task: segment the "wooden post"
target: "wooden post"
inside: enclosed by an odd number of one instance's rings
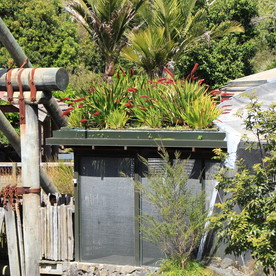
[[[38,124],[38,109],[37,105],[26,105],[25,110],[26,124],[20,124],[21,140],[21,149],[22,171],[22,182],[24,187],[28,187],[32,189],[39,189],[40,187],[39,170],[40,164]],[[36,193],[23,194],[23,215],[24,227],[23,225],[24,240],[26,275],[29,276],[34,276],[39,275],[39,263],[41,250],[40,249],[41,244],[40,227],[39,228],[40,218],[39,214],[40,206],[40,195]]]

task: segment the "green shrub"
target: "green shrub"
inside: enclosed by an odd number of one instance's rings
[[[142,195],[155,209],[156,215],[143,214],[140,218],[140,225],[143,239],[152,243],[159,247],[164,254],[171,260],[179,260],[181,269],[185,269],[187,262],[199,245],[200,240],[205,230],[204,226],[207,213],[205,209],[205,194],[201,192],[196,193],[188,182],[189,176],[186,172],[187,160],[180,160],[180,154],[176,152],[173,160],[171,160],[167,152],[164,149],[160,155],[162,159],[162,165],[156,173],[145,158],[140,159],[148,169],[147,177],[147,184],[144,185],[140,182],[135,182],[137,188]]]
[[[247,115],[244,122],[247,130],[252,132],[256,137],[258,142],[253,144],[249,144],[249,149],[257,145],[259,150],[261,162],[249,167],[241,160],[237,163],[237,172],[230,178],[227,169],[222,168],[221,172],[217,176],[219,183],[218,188],[228,196],[225,202],[216,205],[221,211],[218,215],[212,218],[214,224],[218,229],[219,239],[227,244],[226,251],[227,254],[233,253],[238,256],[245,252],[250,251],[252,257],[258,261],[262,266],[265,273],[275,272],[276,266],[276,192],[275,188],[276,166],[276,127],[275,123],[276,113],[276,104],[273,102],[267,110],[263,110],[262,105],[253,96],[250,103],[247,107]],[[234,211],[237,205],[241,208],[241,212]]]

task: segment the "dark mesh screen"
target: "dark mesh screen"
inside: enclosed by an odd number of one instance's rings
[[[125,177],[120,177],[120,171],[133,176],[133,160],[130,158],[100,158],[83,157],[81,161],[82,166],[80,179],[81,183],[80,188],[80,260],[99,263],[122,264],[135,264],[134,249],[134,187],[132,180]]]

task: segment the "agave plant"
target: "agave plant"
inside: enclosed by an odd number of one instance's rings
[[[137,12],[145,0],[67,0],[66,2],[66,10],[77,19],[88,32],[93,40],[97,43],[102,54],[105,58],[106,65],[105,66],[105,73],[108,77],[114,75],[114,66],[122,48],[126,46],[127,41],[126,32],[138,26],[140,22],[134,22]]]

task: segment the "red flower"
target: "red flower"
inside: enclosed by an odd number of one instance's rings
[[[151,98],[149,96],[145,95],[141,95],[140,98]]]
[[[160,80],[159,78],[157,82],[162,82],[168,79],[166,78],[160,78]]]
[[[64,111],[61,115],[62,117],[70,113],[71,111],[72,110],[68,110]]]
[[[96,113],[95,111],[93,115],[99,115],[100,113],[100,111],[96,111]]]
[[[71,111],[75,109],[72,107],[70,107],[65,110],[67,111]]]
[[[134,70],[131,68],[129,71],[130,76],[132,77],[134,74]]]
[[[128,103],[126,103],[125,106],[128,107],[134,107],[135,105]]]
[[[148,111],[147,110],[146,108],[140,108],[140,110],[144,111]]]
[[[230,96],[234,95],[234,93],[230,93],[224,92],[220,94],[223,96]]]
[[[204,81],[204,79],[201,79],[198,81],[201,85]]]
[[[214,90],[210,91],[211,94],[216,95],[220,95],[221,93],[221,91],[219,90]]]
[[[228,98],[225,98],[221,99],[221,102],[228,100],[231,100]]]
[[[136,88],[128,88],[127,91],[132,92],[138,91],[138,89]]]
[[[97,89],[93,88],[91,89],[90,89],[89,93],[92,93]]]
[[[82,123],[88,121],[87,119],[78,120],[80,121],[78,122]]]
[[[64,98],[63,98],[58,101],[60,102],[64,102],[62,101],[70,100],[70,98],[68,97]]]
[[[115,101],[116,103],[120,103],[120,102],[117,98]]]
[[[173,79],[174,77],[173,73],[169,71],[165,66],[164,69]]]
[[[165,82],[168,84],[170,84],[174,82],[172,79],[169,79]]]
[[[185,78],[187,79],[191,78],[195,73],[197,69],[199,64],[197,63],[196,63],[190,73],[191,74],[187,74],[189,75]]]
[[[82,98],[77,99],[72,102],[77,102],[82,101],[86,99],[86,97],[82,97]]]
[[[84,103],[82,103],[78,105],[78,108],[82,108],[84,105]]]
[[[157,102],[157,100],[153,98],[151,98],[148,100],[155,101]]]

